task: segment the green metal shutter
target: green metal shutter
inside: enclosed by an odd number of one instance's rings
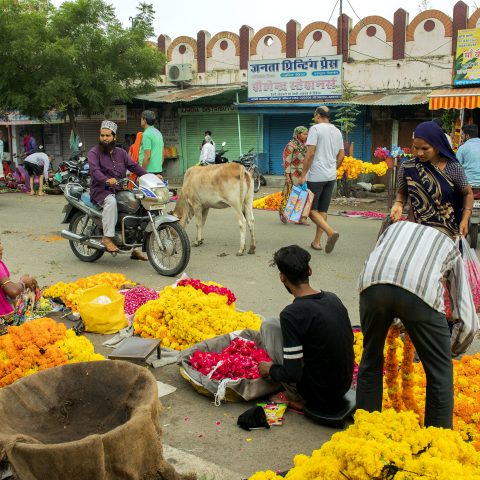
[[[191,166],[198,163],[200,151],[200,147],[203,140],[205,131],[210,130],[218,150],[221,146],[222,142],[226,142],[225,149],[229,151],[224,155],[231,161],[239,158],[240,154],[240,145],[238,131],[238,122],[236,112],[229,112],[227,113],[219,113],[189,114],[181,117],[181,151],[184,171]],[[240,124],[242,148],[242,152],[245,153],[252,147],[257,152],[257,145],[263,146],[262,129],[260,127],[260,137],[257,141],[258,122],[258,118],[256,114],[248,115],[242,114],[240,117]]]

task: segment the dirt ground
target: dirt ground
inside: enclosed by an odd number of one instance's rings
[[[284,426],[249,432],[240,429],[236,424],[238,416],[255,403],[225,403],[216,408],[211,399],[197,394],[190,385],[180,377],[178,366],[171,365],[150,370],[158,380],[176,387],[175,392],[162,398],[163,410],[162,419],[166,455],[178,468],[194,470],[209,479],[242,479],[261,469],[286,470],[291,467],[294,455],[301,453],[310,454],[329,438],[336,430],[316,425],[302,415],[287,411]],[[204,246],[194,248],[186,272],[191,277],[219,282],[235,292],[239,309],[252,310],[265,316],[276,316],[292,299],[278,279],[278,271],[268,266],[273,252],[284,245],[297,244],[308,248],[314,234],[314,226],[281,225],[276,212],[255,210],[257,249],[255,255],[236,256],[239,240],[239,232],[232,212],[228,210],[211,211],[206,225]],[[4,258],[14,278],[26,273],[35,275],[42,286],[50,285],[60,280],[67,281],[105,271],[122,272],[128,277],[151,288],[160,289],[176,280],[159,276],[148,263],[130,260],[127,256],[112,257],[106,254],[94,264],[82,263],[73,255],[67,242],[57,236],[61,228],[63,197],[51,196],[40,198],[17,194],[0,194],[0,239],[5,248]],[[358,295],[356,283],[365,258],[374,246],[381,221],[332,215],[328,218],[334,228],[340,232],[340,239],[331,255],[311,250],[312,286],[335,292],[346,305],[352,324],[358,324]],[[339,200],[332,204],[330,211],[349,210],[368,210],[385,211],[385,200],[368,199],[351,203]],[[111,350],[100,345],[109,337],[87,334],[100,353],[108,354]],[[186,231],[194,239],[195,228],[191,223]],[[262,189],[265,194],[279,189]]]

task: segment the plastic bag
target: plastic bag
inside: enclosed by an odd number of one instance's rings
[[[314,197],[313,193],[307,189],[307,185],[306,183],[301,186],[298,185],[293,187],[286,205],[284,212],[285,217],[291,222],[296,223],[300,223],[303,217],[308,217]]]
[[[99,285],[84,291],[79,299],[78,304],[79,312],[85,325],[85,330],[89,332],[104,334],[110,334],[115,333],[126,327],[128,323],[127,319],[124,313],[124,297],[119,292],[109,285]],[[103,304],[93,303],[93,301],[104,296],[111,301],[107,304]]]
[[[468,279],[471,290],[474,303],[476,311],[479,312],[480,310],[480,263],[476,254],[474,250],[470,246],[465,238],[461,237],[460,241],[461,245],[461,250],[463,254],[463,258]]]
[[[112,301],[108,296],[102,295],[92,300],[90,303],[95,304],[104,305],[112,303]]]
[[[264,409],[267,421],[270,426],[279,426],[283,424],[283,416],[287,409],[287,404],[283,403],[258,403],[256,404]]]

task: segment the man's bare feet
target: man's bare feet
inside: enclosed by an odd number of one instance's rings
[[[148,260],[147,256],[140,251],[136,249],[132,251],[130,258],[133,260],[135,260],[148,261]]]
[[[38,196],[47,196],[47,194],[42,192],[41,194],[39,191]]]
[[[35,193],[32,191],[28,192],[29,197],[30,196],[33,196]]]
[[[113,253],[118,252],[119,250],[117,246],[115,245],[110,237],[103,236],[101,242],[105,247],[108,252]]]

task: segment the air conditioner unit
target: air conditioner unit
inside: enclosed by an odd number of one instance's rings
[[[175,83],[176,82],[188,82],[192,80],[192,68],[191,64],[173,64],[168,66],[167,73],[167,77],[168,81]]]

